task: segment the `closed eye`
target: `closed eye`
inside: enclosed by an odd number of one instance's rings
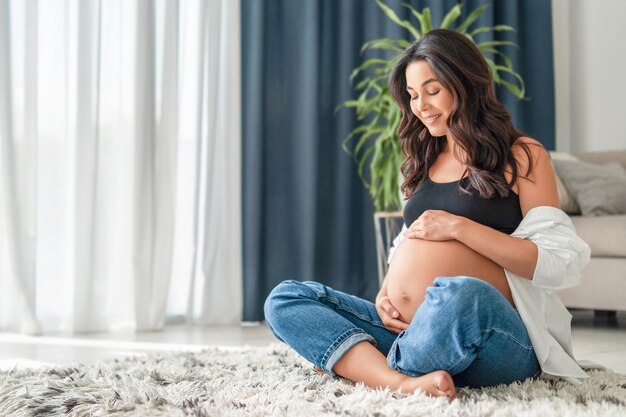
[[[428,94],[429,96],[433,96],[437,95],[440,91],[441,90],[435,90],[437,91],[429,92]],[[417,96],[413,97],[410,97],[410,100],[413,101],[419,98],[418,94]]]

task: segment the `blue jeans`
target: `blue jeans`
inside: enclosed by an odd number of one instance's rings
[[[342,355],[358,343],[365,341],[372,343],[386,358],[389,367],[409,376],[419,376],[438,370],[445,370],[452,375],[456,386],[476,388],[510,383],[538,375],[540,368],[525,327],[518,313],[496,288],[480,279],[464,276],[435,278],[434,285],[427,289],[424,301],[417,310],[408,328],[398,335],[385,328],[373,303],[338,291],[316,282],[284,281],[275,288],[267,298],[264,308],[267,325],[276,337],[331,376],[336,377],[333,368]]]

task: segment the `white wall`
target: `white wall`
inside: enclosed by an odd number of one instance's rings
[[[582,151],[626,149],[626,24],[626,0],[552,0],[554,45],[556,101],[556,150],[561,151]]]

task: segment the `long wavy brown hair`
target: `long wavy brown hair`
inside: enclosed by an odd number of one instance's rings
[[[412,62],[422,60],[426,62],[442,86],[450,91],[454,99],[453,109],[447,121],[447,127],[457,144],[467,155],[464,161],[470,185],[474,187],[484,199],[497,195],[505,198],[518,177],[517,163],[512,150],[513,143],[524,134],[514,127],[507,109],[496,99],[490,69],[479,49],[464,35],[449,29],[436,29],[427,33],[404,51],[392,70],[389,81],[390,94],[403,112],[397,133],[402,142],[402,147],[407,157],[401,168],[404,178],[401,190],[408,199],[421,185],[428,175],[429,169],[446,145],[447,137],[433,137],[427,128],[412,111],[410,105],[410,95],[407,91],[406,68]],[[532,156],[527,144],[518,141],[528,158],[528,168],[523,179],[532,172],[533,163]],[[512,174],[511,182],[507,183],[503,172],[510,163]],[[462,193],[472,193],[466,189],[458,182]]]

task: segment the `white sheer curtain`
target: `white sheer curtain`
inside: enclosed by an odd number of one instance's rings
[[[59,331],[95,331],[129,327],[147,331],[161,328],[168,317],[183,317],[189,322],[209,324],[239,323],[241,314],[240,137],[240,31],[239,2],[231,0],[91,0],[0,0],[0,331],[19,331],[31,334]]]

